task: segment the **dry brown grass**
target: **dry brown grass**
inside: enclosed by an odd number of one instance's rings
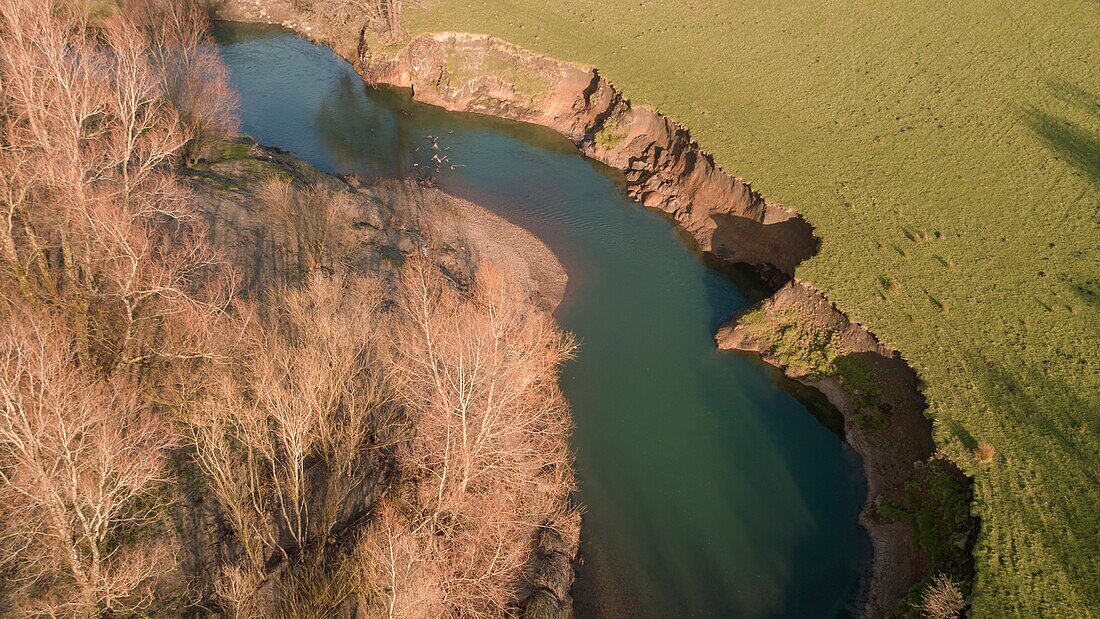
[[[982,464],[989,464],[993,462],[996,456],[996,451],[994,446],[989,443],[982,443],[977,446],[974,452],[974,455],[977,461]]]

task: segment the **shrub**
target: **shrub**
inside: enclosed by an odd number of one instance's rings
[[[957,585],[947,576],[940,573],[925,590],[922,599],[921,610],[923,616],[929,619],[953,619],[960,617],[965,607],[965,600]]]
[[[994,461],[996,451],[993,445],[989,443],[983,443],[978,445],[974,453],[978,462],[982,464],[988,464]]]

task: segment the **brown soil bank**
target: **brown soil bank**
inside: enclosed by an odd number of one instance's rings
[[[793,378],[822,391],[844,415],[847,440],[863,459],[870,491],[861,518],[873,541],[875,555],[865,613],[872,616],[911,612],[912,606],[897,606],[934,569],[943,570],[946,563],[966,564],[950,571],[972,573],[973,526],[969,514],[969,482],[948,461],[933,457],[934,445],[916,375],[897,352],[882,346],[865,328],[850,321],[818,291],[794,278],[796,266],[818,250],[812,227],[797,212],[767,201],[747,183],[722,171],[680,125],[653,110],[633,105],[593,68],[557,61],[490,37],[461,33],[421,34],[399,50],[383,46],[369,29],[329,28],[315,17],[284,11],[276,0],[261,15],[252,0],[229,1],[224,16],[235,19],[281,23],[324,41],[352,62],[367,82],[410,88],[417,100],[451,110],[484,114],[551,127],[571,139],[584,154],[625,172],[627,194],[643,204],[664,211],[692,236],[701,251],[725,265],[751,265],[777,292],[748,315],[753,325],[726,325],[717,336],[720,348],[755,352]],[[944,478],[951,491],[964,498],[952,503],[962,524],[942,518]]]
[[[796,212],[767,202],[746,183],[722,172],[710,156],[693,143],[687,130],[651,109],[633,106],[593,68],[583,68],[549,59],[489,37],[457,33],[418,36],[393,59],[374,60],[366,44],[358,66],[368,80],[412,89],[417,100],[452,110],[480,113],[548,126],[569,137],[586,155],[626,172],[627,193],[637,201],[668,213],[696,239],[700,249],[726,262],[749,264],[791,276],[797,264],[814,254],[817,244],[810,225]]]

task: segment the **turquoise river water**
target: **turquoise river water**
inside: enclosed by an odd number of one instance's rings
[[[866,490],[856,455],[779,385],[780,378],[755,359],[716,352],[712,337],[718,325],[750,302],[729,278],[707,267],[665,218],[626,199],[618,173],[581,156],[562,136],[542,128],[414,104],[404,92],[366,87],[349,65],[330,52],[278,28],[219,24],[217,35],[241,100],[243,129],[262,143],[288,150],[326,171],[372,176],[411,174],[434,135],[459,167],[438,178],[441,189],[483,205],[533,232],[555,251],[570,275],[566,296],[555,317],[580,340],[579,356],[565,367],[561,385],[573,409],[580,500],[585,506],[581,563],[574,591],[577,617],[834,617],[852,614],[869,562],[869,542],[856,520]]]

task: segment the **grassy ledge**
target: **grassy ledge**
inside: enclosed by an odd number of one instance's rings
[[[1100,248],[1097,243],[1100,196],[1100,64],[1100,5],[1090,1],[996,3],[955,0],[931,5],[895,1],[855,7],[808,1],[781,2],[643,0],[615,4],[593,0],[435,0],[409,17],[413,31],[458,30],[490,34],[557,58],[594,64],[630,97],[684,123],[725,169],[752,182],[765,196],[802,211],[823,241],[820,253],[800,267],[797,276],[822,290],[845,312],[905,355],[924,381],[938,448],[975,477],[975,510],[983,525],[976,553],[973,617],[1050,616],[1077,617],[1100,613],[1100,520],[1094,512],[1100,498]],[[983,443],[996,449],[992,459],[977,453]]]

